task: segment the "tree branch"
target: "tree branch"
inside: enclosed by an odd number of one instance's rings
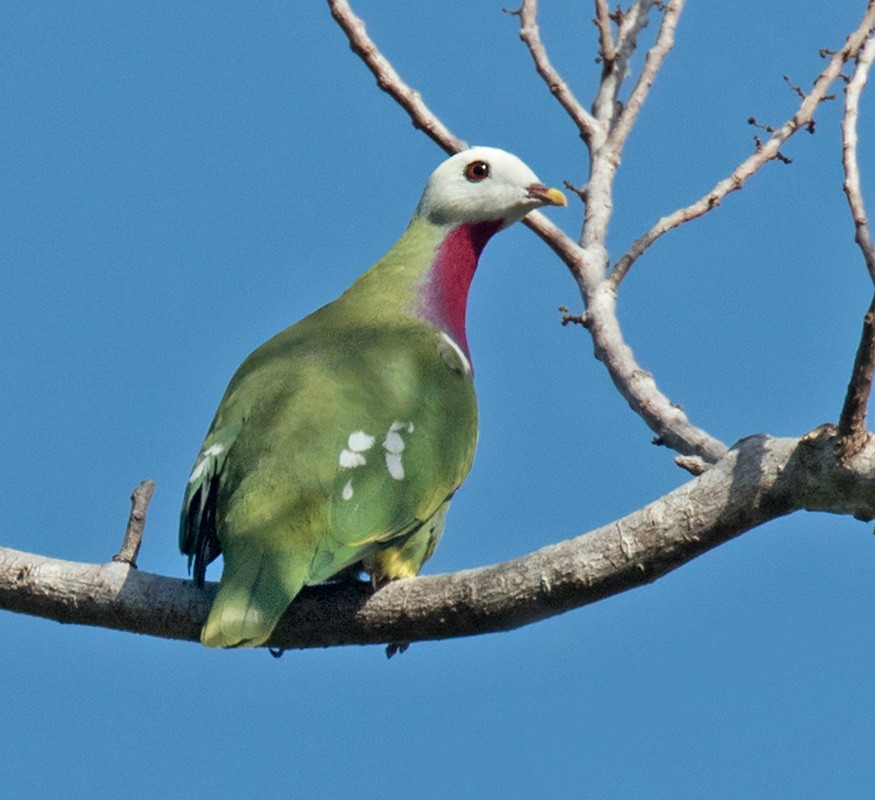
[[[611,68],[612,63],[616,58],[616,53],[612,25],[611,16],[608,5],[607,0],[595,0],[595,7],[596,17],[594,21],[598,29],[599,35],[599,57],[604,65],[603,73]]]
[[[632,514],[588,533],[498,565],[394,582],[374,594],[365,583],[331,584],[306,589],[291,605],[268,644],[283,649],[450,638],[511,629],[558,614],[650,582],[724,542],[766,522],[799,509],[827,511],[868,520],[875,518],[875,443],[872,436],[847,464],[836,458],[835,430],[825,427],[801,439],[776,439],[758,435],[741,441],[719,463],[702,475]],[[192,582],[141,572],[123,563],[87,564],[56,560],[0,547],[0,607],[69,623],[92,625],[169,638],[197,641],[217,584],[199,590]]]
[[[727,448],[725,444],[691,422],[682,407],[670,400],[659,388],[653,375],[639,365],[632,350],[625,342],[616,311],[616,292],[607,281],[603,280],[594,288],[586,291],[586,310],[587,328],[592,336],[596,358],[604,363],[615,386],[633,410],[655,434],[654,443],[671,449],[683,456],[695,456],[710,464],[715,463],[725,455]]]
[[[855,70],[846,88],[844,113],[842,122],[843,166],[845,174],[844,189],[849,205],[855,227],[855,239],[862,252],[871,279],[875,282],[875,244],[872,240],[861,188],[860,175],[857,156],[857,124],[860,96],[867,81],[869,71],[875,55],[875,37],[870,37],[858,56]]]
[[[843,453],[853,455],[867,440],[866,419],[875,368],[875,296],[872,301],[864,317],[862,333],[838,425],[839,439]]]
[[[536,212],[525,217],[524,223],[538,235],[568,267],[577,281],[587,309],[580,318],[592,336],[595,356],[604,364],[615,386],[630,406],[656,434],[655,443],[669,448],[686,457],[676,463],[694,474],[698,474],[725,455],[727,446],[690,422],[684,411],[661,392],[651,374],[639,366],[631,349],[625,343],[616,313],[616,294],[606,280],[591,282],[590,277],[598,270],[588,266],[589,253],[571,240],[543,214]]]
[[[594,104],[596,118],[606,132],[606,136],[592,146],[590,178],[585,191],[586,207],[580,242],[583,254],[577,261],[578,269],[569,264],[578,283],[584,302],[587,327],[592,337],[595,355],[606,367],[613,383],[632,409],[656,434],[655,442],[671,448],[683,456],[691,456],[706,463],[714,463],[726,453],[726,445],[691,422],[683,410],[660,391],[652,374],[638,364],[631,349],[625,342],[616,311],[616,292],[605,276],[609,262],[606,245],[609,223],[613,210],[613,183],[622,147],[658,69],[671,47],[675,27],[683,2],[676,0],[667,8],[659,34],[633,90],[632,108],[622,111],[618,101],[619,91],[627,75],[629,63],[637,46],[638,35],[648,23],[649,14],[655,3],[650,0],[637,0],[625,14],[612,16],[617,25],[616,56],[609,69],[604,70]]]
[[[615,287],[619,285],[635,261],[656,241],[666,233],[684,223],[700,217],[718,205],[725,196],[742,188],[745,182],[770,161],[781,157],[780,148],[793,135],[802,128],[808,129],[813,120],[816,109],[826,98],[828,90],[846,63],[857,55],[867,39],[875,21],[875,2],[870,1],[865,14],[859,26],[847,39],[844,46],[832,55],[826,67],[815,80],[811,91],[803,97],[794,115],[775,131],[767,142],[758,144],[754,152],[746,159],[726,178],[717,183],[709,192],[691,205],[677,210],[662,218],[648,231],[638,238],[616,263],[608,278]]]
[[[363,21],[354,13],[346,0],[327,0],[332,15],[346,35],[353,52],[360,57],[375,77],[379,88],[390,95],[409,115],[415,128],[420,129],[448,153],[452,154],[467,148],[466,142],[453,134],[422,100],[421,94],[410,87],[403,81],[389,61],[383,56],[368,35]]]
[[[615,42],[614,58],[610,63],[606,63],[593,105],[594,115],[602,124],[606,132],[613,128],[620,110],[619,92],[630,71],[629,65],[637,46],[637,36],[648,25],[650,9],[656,4],[656,0],[635,0],[624,13],[619,8],[613,17],[616,22],[617,30]]]
[[[639,74],[630,96],[619,116],[609,138],[612,149],[619,155],[638,117],[640,111],[663,63],[674,44],[674,36],[679,18],[684,6],[684,0],[671,0],[665,8],[661,25],[655,43],[646,54],[644,66]]]
[[[540,37],[540,31],[537,21],[538,0],[524,0],[518,12],[514,12],[520,19],[520,39],[524,42],[530,53],[538,73],[542,78],[551,92],[575,124],[581,137],[586,144],[590,145],[599,131],[599,123],[579,102],[557,70],[552,65]]]
[[[858,55],[854,72],[846,88],[842,129],[842,159],[845,176],[844,187],[855,228],[855,239],[862,252],[870,277],[875,283],[875,245],[872,241],[862,193],[857,153],[857,122],[860,96],[867,81],[869,71],[875,55],[875,40],[871,35]],[[853,455],[866,441],[866,418],[875,367],[875,296],[863,320],[863,329],[845,399],[837,428],[844,456]]]
[[[113,561],[121,562],[136,567],[136,561],[139,551],[145,526],[147,510],[155,489],[155,481],[145,480],[134,490],[131,496],[131,502],[132,506],[121,549],[113,557]]]

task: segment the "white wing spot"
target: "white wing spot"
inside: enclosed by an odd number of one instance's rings
[[[192,484],[199,479],[205,470],[207,466],[209,459],[204,458],[196,465],[191,474],[188,480],[188,484]]]
[[[220,444],[214,444],[204,451],[200,460],[194,468],[187,482],[191,484],[198,480],[206,470],[212,458],[216,457],[224,451],[224,446]]]
[[[386,466],[392,478],[396,480],[403,480],[405,473],[400,454],[386,451],[385,458]]]
[[[353,492],[352,483],[351,479],[346,482],[343,488],[342,493],[342,500],[346,501],[350,500],[353,496]]]
[[[340,451],[339,462],[339,466],[343,468],[353,468],[365,465],[366,461],[365,457],[360,453],[348,449],[344,449]]]
[[[342,449],[339,456],[339,466],[343,468],[355,468],[366,464],[366,458],[361,454],[372,448],[376,440],[373,436],[366,434],[364,431],[360,430],[350,434],[348,438],[347,448]]]
[[[411,433],[414,429],[413,423],[409,421],[394,420],[390,425],[381,447],[385,450],[385,461],[387,469],[394,480],[401,480],[406,476],[402,460],[402,454],[405,448],[402,432]]]
[[[459,345],[448,335],[444,332],[441,332],[441,336],[450,346],[458,356],[462,363],[465,374],[471,374],[471,364],[467,357]]]
[[[369,435],[360,430],[349,435],[348,442],[348,449],[354,452],[364,452],[370,449],[375,444],[375,437]]]
[[[388,452],[394,454],[399,454],[404,451],[405,444],[401,435],[397,432],[390,429],[390,430],[387,434],[383,443],[383,448]]]

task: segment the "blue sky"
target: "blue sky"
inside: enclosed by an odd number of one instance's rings
[[[441,151],[412,127],[351,53],[323,3],[54,3],[4,2],[0,41],[0,420],[0,545],[74,560],[105,561],[119,548],[132,487],[147,476],[158,481],[140,559],[142,569],[183,577],[186,563],[176,550],[177,514],[185,479],[227,381],[248,351],[338,293],[398,238]],[[276,661],[264,652],[211,652],[196,646],[0,613],[2,702],[0,793],[10,797],[342,796],[377,797],[735,798],[870,797],[873,783],[875,550],[870,524],[800,513],[743,536],[650,586],[512,633],[414,646],[388,663],[380,646],[290,653]],[[714,214],[666,237],[636,265],[620,292],[620,320],[641,363],[696,422],[729,443],[756,431],[795,436],[837,417],[870,291],[841,191],[838,103],[820,109],[817,135],[801,134],[784,148],[793,165],[771,164]],[[442,572],[499,561],[590,529],[652,500],[687,479],[617,395],[581,329],[560,327],[557,306],[580,307],[569,274],[531,233],[518,225],[488,245],[470,299],[468,329],[477,375],[483,429],[475,469],[453,503],[445,538],[426,571]],[[677,41],[623,157],[609,242],[614,258],[659,216],[699,197],[751,150],[750,115],[776,125],[792,113],[796,99],[780,77],[807,86],[821,67],[817,49],[839,46],[862,15],[864,2],[689,4]],[[512,20],[493,2],[361,2],[355,5],[394,64],[460,137],[514,151],[549,184],[585,181],[586,157],[572,127],[533,72]],[[542,11],[543,38],[573,87],[588,101],[597,77],[590,4],[550,3]],[[873,183],[872,98],[865,95],[860,125],[864,186]],[[578,232],[582,209],[575,203],[547,213],[570,233]]]

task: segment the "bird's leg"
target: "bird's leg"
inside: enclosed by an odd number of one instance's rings
[[[387,658],[390,659],[395,655],[405,652],[409,647],[412,642],[406,641],[399,641],[397,642],[391,642],[386,645],[385,653]],[[370,581],[373,592],[377,591],[392,581],[392,579],[381,573],[377,570],[370,572]]]

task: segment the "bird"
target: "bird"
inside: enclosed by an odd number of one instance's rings
[[[431,174],[408,226],[394,246],[339,297],[268,340],[245,359],[229,383],[187,481],[180,520],[179,545],[196,585],[204,586],[207,565],[222,554],[223,568],[219,586],[199,639],[208,647],[257,647],[267,643],[282,614],[304,586],[320,584],[340,575],[368,573],[375,589],[392,580],[417,576],[440,540],[451,499],[471,469],[478,437],[478,414],[466,328],[466,299],[482,250],[492,236],[539,207],[567,205],[565,194],[540,182],[533,171],[516,156],[495,147],[472,147],[447,158]]]

